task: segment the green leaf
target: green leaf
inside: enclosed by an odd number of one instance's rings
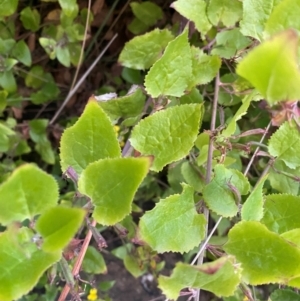
[[[300,301],[300,297],[299,294],[291,290],[287,289],[276,289],[270,296],[270,301]]]
[[[204,185],[204,180],[203,175],[202,175],[197,167],[193,165],[189,162],[184,162],[181,166],[181,172],[187,184],[191,185],[197,192],[202,192]]]
[[[197,88],[192,88],[190,92],[189,93],[184,95],[180,97],[180,104],[184,104],[199,103],[203,103],[203,97],[200,92]]]
[[[228,235],[228,241],[225,245],[224,248],[226,252],[235,256],[242,265],[243,271],[242,273],[244,281],[250,284],[255,285],[265,284],[270,282],[285,283],[289,280],[300,274],[300,268],[298,264],[294,264],[300,260],[300,250],[281,237],[277,234],[270,231],[263,225],[256,221],[242,221],[234,226],[230,231]]]
[[[19,40],[21,41],[17,42],[12,50],[12,51],[11,55],[17,59],[20,62],[27,66],[31,66],[32,61],[31,58],[31,54],[29,49],[27,45],[24,41],[25,40]]]
[[[10,144],[10,136],[14,136],[16,133],[7,126],[3,124],[0,123],[0,152],[6,152],[9,150]]]
[[[45,73],[43,68],[41,66],[37,65],[31,68],[25,78],[25,82],[26,86],[32,88],[36,89],[41,87],[44,82],[45,77]]]
[[[57,206],[49,209],[40,216],[36,224],[36,230],[42,235],[43,239],[42,249],[47,252],[52,252],[61,251],[70,241],[78,230],[81,225],[86,214],[85,210],[77,208],[72,208]]]
[[[170,31],[166,29],[161,30],[157,29],[140,36],[134,37],[133,39],[126,43],[119,57],[118,61],[124,66],[135,69],[142,70],[150,68],[161,55],[163,50],[167,45],[168,43],[174,39],[174,37]]]
[[[131,212],[131,207],[134,195],[148,171],[150,162],[148,158],[116,158],[114,159],[104,159],[90,164],[83,172],[78,183],[79,191],[84,194],[90,197],[95,207],[93,214],[93,216],[98,223],[105,225],[112,225],[120,221]]]
[[[264,203],[263,196],[263,186],[265,182],[269,175],[265,175],[260,181],[256,183],[256,185],[250,195],[247,199],[243,205],[241,212],[241,216],[242,220],[251,221],[260,221],[263,216],[263,207]]]
[[[238,28],[234,28],[234,29],[227,30],[217,33],[216,38],[216,46],[212,49],[211,53],[215,55],[218,55],[224,58],[228,59],[232,58],[237,55],[238,51],[244,49],[252,43],[252,41],[247,37],[243,36]]]
[[[135,2],[131,2],[130,5],[134,14],[138,20],[139,20],[148,26],[150,26],[155,25],[157,21],[163,18],[163,11],[160,6],[159,6],[154,3],[149,1],[145,1],[141,3]]]
[[[298,177],[300,173],[300,169],[299,167],[295,169],[291,169],[288,167],[286,165],[282,160],[278,159],[277,158],[273,164],[273,168],[271,168],[268,179],[270,182],[271,186],[279,192],[284,193],[296,195],[298,194],[300,183],[291,177]]]
[[[121,76],[127,83],[134,84],[142,84],[143,82],[143,75],[142,75],[140,70],[133,69],[125,67],[124,67],[122,71]]]
[[[237,0],[211,0],[209,3],[207,10],[207,15],[210,21],[213,25],[218,26],[218,23],[221,22],[227,27],[230,27],[235,25],[235,23],[239,21],[242,17],[243,8],[242,7],[242,2],[241,2]]]
[[[196,28],[202,35],[203,36],[210,30],[212,26],[208,18],[206,13],[207,11],[207,5],[205,0],[180,0],[173,2],[171,5],[178,13],[191,21],[195,23]]]
[[[44,49],[49,56],[51,60],[56,58],[56,49],[57,43],[54,39],[50,38],[46,38],[42,37],[38,39],[40,44]]]
[[[199,126],[202,120],[203,114],[203,106],[199,104],[190,104],[188,105],[182,105],[169,108],[163,111],[160,111],[144,119],[137,124],[133,130],[130,140],[133,147],[144,155],[150,155],[154,156],[154,160],[151,169],[155,171],[160,171],[165,165],[178,160],[186,156],[193,145],[197,137]]]
[[[264,42],[255,48],[238,64],[236,73],[248,80],[266,99],[268,103],[272,105],[277,102],[287,100],[291,100],[300,98],[300,75],[298,67],[297,55],[298,41],[298,37],[295,31],[291,30],[287,30]]]
[[[280,3],[275,7],[267,21],[265,26],[265,30],[270,36],[281,31],[292,28],[300,32],[300,23],[298,17],[300,13],[300,8],[299,1],[295,0],[283,0],[279,1],[276,1]]]
[[[36,215],[42,213],[49,208],[55,206],[58,200],[58,186],[54,178],[38,168],[34,165],[29,164],[25,164],[15,170],[9,178],[0,187],[0,224],[7,225],[14,221],[19,221],[21,222],[26,219],[32,220]]]
[[[206,290],[211,292],[218,296],[229,296],[233,295],[240,281],[240,269],[234,266],[234,259],[229,256],[222,257],[214,261],[198,266],[192,266],[181,262],[177,263],[175,269],[170,277],[162,276],[164,275],[159,276],[159,287],[169,299],[177,300],[180,290],[187,287],[190,288],[194,288]]]
[[[33,235],[29,229],[25,228],[11,230],[0,233],[0,297],[1,301],[9,301],[18,299],[23,295],[27,294],[37,283],[39,279],[49,267],[59,260],[61,256],[61,252],[50,253],[46,253],[38,248],[33,242],[32,244]]]
[[[18,5],[18,0],[0,0],[0,6],[1,8],[0,13],[0,17],[4,17],[12,15],[16,10]]]
[[[222,136],[225,137],[229,137],[235,133],[236,132],[237,122],[237,121],[241,119],[241,117],[245,115],[247,112],[254,95],[254,93],[251,93],[243,98],[242,104],[234,116],[230,121],[225,130],[222,131]]]
[[[105,101],[98,101],[99,106],[103,109],[105,113],[113,119],[116,119],[120,117],[126,118],[133,117],[137,116],[142,113],[145,103],[146,97],[143,92],[141,88],[135,85],[129,91],[127,95]],[[99,100],[99,96],[94,96],[96,100]]]
[[[69,17],[70,19],[74,19],[77,15],[79,10],[76,0],[58,0],[59,3],[65,15]]]
[[[62,65],[66,67],[70,67],[71,62],[70,59],[70,55],[69,48],[67,47],[56,47],[56,55],[58,60]]]
[[[103,158],[111,158],[120,157],[121,153],[119,143],[112,125],[108,118],[96,101],[92,100],[88,102],[83,113],[76,123],[71,127],[65,130],[61,138],[60,155],[62,171],[65,171],[70,165],[79,174],[91,163]]]
[[[271,155],[280,159],[286,164],[289,168],[294,169],[300,166],[300,158],[299,154],[300,144],[300,140],[299,129],[296,123],[287,121],[283,124],[280,127],[271,137],[269,140],[269,144],[268,148]]]
[[[12,70],[8,71],[0,72],[0,85],[2,88],[10,93],[12,93],[16,92],[17,88],[17,86],[15,78],[13,74]]]
[[[296,228],[298,229],[295,229],[282,233],[280,236],[287,240],[298,247],[299,249],[300,247],[300,228]]]
[[[139,234],[142,240],[149,244],[151,248],[155,250],[159,253],[168,252],[170,251],[183,253],[189,251],[198,245],[204,239],[205,233],[205,226],[207,222],[203,214],[198,214],[195,207],[194,200],[194,192],[193,188],[187,185],[184,185],[182,195],[172,195],[156,204],[155,208],[145,213],[140,220],[139,227]]]
[[[35,32],[39,30],[41,18],[40,13],[35,9],[30,8],[32,7],[27,6],[21,11],[20,15],[20,19],[25,29]]]
[[[249,36],[254,38],[260,40],[262,39],[262,35],[266,21],[268,20],[275,4],[282,0],[243,0],[243,18],[240,23],[241,31],[244,36]]]
[[[130,255],[132,254],[126,254],[123,261],[125,267],[129,273],[130,272],[135,278],[137,278],[141,276],[147,272],[147,268],[146,265],[142,266],[141,265],[137,257]]]
[[[265,213],[263,218],[261,222],[266,225],[266,227],[270,230],[280,234],[296,228],[300,228],[300,221],[298,213],[300,209],[300,196],[295,196],[286,194],[280,195],[282,194],[273,194],[266,197],[265,206]]]
[[[225,217],[231,217],[235,216],[238,212],[241,195],[244,195],[248,193],[250,188],[250,185],[246,177],[239,171],[225,168],[224,165],[218,164],[214,168],[214,177],[210,183],[205,186],[203,190],[203,194],[204,200],[209,209],[213,211],[219,215]]]
[[[1,39],[0,37],[0,54],[5,55],[5,58],[9,52],[10,52],[16,43],[17,42],[13,39]]]
[[[183,95],[185,90],[188,88],[188,83],[190,83],[190,78],[192,71],[192,65],[191,52],[188,40],[188,30],[185,30],[184,32],[168,44],[163,55],[151,68],[145,78],[145,87],[148,93],[154,98],[163,95],[175,96],[179,97]]]
[[[85,255],[82,265],[82,270],[87,273],[95,275],[96,274],[105,274],[107,273],[107,269],[104,258],[103,257],[101,253],[93,247],[89,246]]]
[[[49,121],[48,119],[37,119],[29,121],[29,134],[31,139],[36,143],[35,148],[36,151],[40,154],[42,158],[46,163],[53,164],[55,163],[55,156],[51,143],[48,138],[47,135],[47,128]]]
[[[221,59],[217,56],[210,56],[206,54],[201,50],[200,49],[193,46],[192,48],[191,46],[192,64],[192,72],[193,76],[190,76],[190,80],[188,83],[188,88],[186,89],[190,90],[197,85],[207,84],[209,82],[215,77],[220,68],[221,64]]]
[[[148,25],[144,23],[140,20],[138,18],[134,17],[132,21],[129,23],[127,27],[129,31],[135,35],[138,35],[145,32],[149,27]]]

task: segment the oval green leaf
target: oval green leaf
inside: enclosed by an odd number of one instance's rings
[[[203,106],[199,104],[188,104],[169,108],[163,111],[160,111],[144,119],[134,127],[130,141],[133,147],[144,155],[150,155],[154,156],[154,160],[151,169],[155,171],[160,171],[165,165],[178,160],[186,156],[196,140],[200,124],[201,124],[203,115]]]
[[[8,179],[0,187],[0,223],[3,225],[7,225],[14,221],[18,221],[22,222],[26,219],[32,219],[37,215],[42,213],[46,210],[56,205],[58,200],[58,185],[54,178],[38,168],[35,165],[27,164],[16,169]]]
[[[82,115],[74,125],[64,131],[61,140],[60,151],[61,165],[63,173],[70,166],[79,174],[91,163],[103,158],[111,158],[120,157],[121,153],[119,143],[112,125],[109,119],[94,99],[88,102],[88,103]]]
[[[97,222],[103,225],[113,225],[120,221],[131,212],[131,207],[134,195],[149,169],[149,158],[116,158],[114,159],[105,159],[92,163],[85,169],[80,178],[78,183],[79,191],[84,194],[90,197],[95,207],[93,214],[93,216]]]

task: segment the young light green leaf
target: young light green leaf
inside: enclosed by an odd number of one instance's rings
[[[257,183],[250,195],[247,199],[243,205],[241,212],[241,216],[242,220],[251,221],[260,221],[263,216],[263,187],[264,183],[268,177],[268,174],[261,179],[259,183]]]
[[[7,225],[14,221],[19,221],[21,222],[26,219],[32,220],[35,216],[56,205],[58,200],[58,185],[54,178],[38,168],[34,165],[30,164],[25,164],[15,170],[9,178],[0,187],[0,223],[3,225]]]
[[[65,130],[62,136],[61,141],[60,152],[61,164],[63,172],[70,166],[79,174],[91,163],[103,158],[111,158],[120,157],[121,153],[119,143],[110,120],[100,107],[95,100],[91,99],[88,103],[83,113],[76,123],[71,127]]]
[[[21,11],[20,15],[20,19],[25,29],[35,32],[39,30],[41,18],[40,14],[37,9],[33,9],[29,6],[27,6]]]
[[[282,233],[280,236],[287,240],[298,247],[299,249],[300,247],[300,228],[298,228]]]
[[[205,186],[203,190],[203,194],[204,200],[208,208],[216,213],[221,216],[226,217],[233,217],[238,213],[241,195],[244,195],[248,193],[250,188],[250,185],[246,177],[240,172],[236,170],[230,169],[225,168],[223,164],[217,164],[214,168],[214,177],[210,183]]]
[[[242,265],[243,270],[242,274],[244,281],[250,284],[255,285],[265,284],[270,282],[285,283],[289,280],[300,274],[300,266],[294,263],[300,261],[300,250],[281,237],[277,234],[268,230],[264,225],[256,221],[242,221],[234,226],[230,231],[228,235],[228,241],[224,247],[225,251],[230,254],[235,256]]]
[[[265,32],[271,35],[279,32],[283,30],[292,28],[300,32],[300,22],[298,17],[300,13],[300,6],[298,0],[283,0],[279,2],[279,3],[274,9],[271,14],[266,23],[265,28]]]
[[[298,37],[296,32],[292,30],[287,30],[275,36],[271,39],[264,42],[249,52],[247,56],[238,64],[236,73],[248,80],[266,99],[268,103],[272,105],[280,101],[297,99],[300,98],[300,74],[298,66],[297,52],[298,46]]]
[[[296,168],[297,169],[292,169],[286,166],[286,165],[282,160],[278,159],[276,159],[270,171],[268,179],[270,182],[271,186],[279,192],[284,193],[290,194],[297,195],[299,191],[300,183],[291,177],[298,177],[300,174],[300,167]]]
[[[246,114],[251,102],[253,98],[254,93],[248,94],[250,95],[245,96],[242,102],[244,102],[242,104],[234,116],[230,121],[228,125],[225,130],[222,131],[222,136],[225,137],[229,137],[235,133],[237,125],[237,121],[241,119],[241,117],[245,115]]]
[[[9,0],[11,1],[4,0],[0,0],[0,8],[1,6],[0,14],[0,18],[12,15],[16,10],[18,5],[19,0]]]
[[[203,106],[199,104],[191,104],[187,105],[182,105],[169,108],[163,111],[160,111],[144,119],[137,124],[133,130],[130,140],[133,147],[144,155],[150,155],[154,156],[154,160],[151,169],[155,171],[160,171],[167,164],[178,160],[187,155],[197,137],[199,126],[202,121],[203,113]]]
[[[227,30],[217,33],[216,38],[216,46],[212,49],[211,54],[218,55],[224,58],[229,59],[235,56],[239,50],[240,50],[244,49],[252,43],[251,39],[248,38],[241,34],[240,30],[238,28],[234,28],[234,29]]]
[[[138,262],[138,258],[134,256],[131,254],[126,254],[123,260],[123,262],[125,267],[128,271],[131,274],[136,278],[140,277],[141,276],[147,272],[147,268],[146,265],[142,265]]]
[[[276,289],[270,296],[270,301],[300,301],[300,297],[299,294],[291,290],[287,289]]]
[[[179,97],[183,95],[189,84],[192,71],[192,67],[191,50],[188,41],[188,32],[187,28],[184,32],[168,44],[162,57],[157,61],[154,64],[149,71],[145,78],[145,87],[148,93],[154,98],[163,95],[175,96]]]
[[[162,275],[158,277],[159,287],[168,298],[174,300],[178,299],[180,290],[184,288],[194,288],[206,290],[211,292],[218,296],[232,296],[240,281],[240,276],[241,272],[239,268],[234,266],[234,260],[230,255],[225,257],[222,257],[214,261],[198,266],[193,266],[179,262],[176,266],[171,276],[167,277]]]
[[[62,47],[58,46],[57,48],[56,46],[56,55],[58,60],[62,65],[66,67],[70,67],[71,62],[70,57],[70,53],[68,47]]]
[[[163,18],[163,11],[160,6],[150,1],[145,1],[141,3],[135,2],[131,2],[130,5],[134,14],[138,20],[139,20],[148,26],[152,26],[156,24],[157,21]]]
[[[121,117],[126,118],[133,117],[137,116],[142,113],[145,103],[146,96],[144,94],[141,88],[135,85],[130,90],[127,95],[105,101],[98,101],[99,106],[103,109],[105,113],[113,119],[116,119]],[[95,99],[98,100],[98,96],[94,96]]]
[[[13,48],[12,51],[11,55],[17,59],[20,62],[27,66],[31,66],[32,61],[31,58],[31,54],[29,49],[27,45],[24,41],[25,40],[21,40],[17,42]]]
[[[84,194],[90,197],[95,207],[93,214],[93,216],[98,223],[105,225],[113,225],[120,221],[131,212],[131,207],[134,195],[149,169],[149,158],[124,158],[104,159],[90,164],[83,172],[78,183],[79,191]]]
[[[17,89],[17,86],[15,78],[12,70],[10,70],[8,71],[0,72],[0,86],[5,90],[8,92],[13,93],[15,93]]]
[[[42,249],[46,252],[52,252],[61,251],[70,241],[78,230],[81,225],[86,214],[85,210],[78,208],[71,208],[59,206],[55,206],[57,207],[51,208],[42,214],[39,218],[36,224],[36,229],[42,236],[44,241],[43,242]]]
[[[241,31],[244,36],[249,36],[262,41],[262,35],[266,21],[267,21],[275,5],[281,1],[279,0],[243,0],[243,18],[240,23]]]
[[[180,0],[173,2],[171,5],[178,13],[191,21],[195,23],[196,28],[203,36],[211,29],[212,25],[209,20],[207,16],[207,5],[205,0]]]
[[[92,274],[105,274],[107,273],[107,269],[104,258],[103,257],[101,253],[93,247],[89,246],[85,255],[82,265],[82,270],[87,273]]]
[[[201,50],[200,49],[193,46],[191,47],[192,63],[192,72],[193,76],[190,76],[188,83],[188,87],[187,90],[191,90],[193,88],[197,85],[200,85],[205,84],[211,81],[216,75],[220,68],[221,64],[221,59],[217,56],[211,56],[206,54]]]
[[[139,235],[141,239],[151,246],[150,247],[160,253],[172,251],[183,253],[189,251],[199,244],[203,240],[205,233],[205,226],[207,222],[204,216],[197,213],[194,202],[194,192],[193,188],[187,185],[184,185],[182,195],[172,195],[156,204],[155,208],[145,213],[140,220],[139,227]]]
[[[203,97],[200,92],[197,88],[192,88],[190,92],[189,93],[184,95],[180,97],[179,102],[180,100],[180,104],[184,104],[199,103],[203,103]]]
[[[242,17],[243,8],[242,7],[242,2],[241,2],[237,0],[211,0],[208,5],[207,11],[207,15],[211,23],[215,26],[217,26],[219,22],[222,22],[226,27],[230,27],[235,25],[235,23],[239,21]]]
[[[28,228],[22,228],[17,230],[13,229],[0,233],[0,301],[6,301],[17,300],[23,295],[27,294],[37,283],[39,279],[49,267],[59,260],[62,252],[46,253],[38,248],[35,244],[31,242],[33,235]]]
[[[296,196],[284,194],[283,195],[279,194],[274,194],[266,196],[265,207],[265,211],[263,219],[260,221],[270,230],[280,234],[296,228],[300,228],[299,209],[300,211],[300,196]]]
[[[300,141],[299,128],[295,122],[286,121],[285,123],[281,125],[279,129],[275,132],[269,140],[269,144],[268,148],[271,155],[280,159],[290,168],[293,169],[300,167],[300,155],[299,157]]]
[[[79,9],[76,0],[58,0],[59,3],[65,15],[69,17],[70,18],[75,18],[77,16]]]
[[[165,29],[162,30],[157,29],[140,36],[134,37],[133,39],[126,43],[118,59],[121,64],[126,67],[140,70],[144,70],[150,68],[160,56],[161,56],[162,52],[169,42],[173,40],[174,38],[173,34],[169,30]]]

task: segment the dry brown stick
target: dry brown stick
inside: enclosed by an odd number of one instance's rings
[[[74,276],[78,275],[84,258],[86,252],[90,242],[92,236],[92,232],[89,230],[86,236],[83,244],[81,249],[74,266],[72,271],[72,275]],[[65,301],[66,298],[71,288],[67,283],[66,283],[64,288],[59,297],[58,301]],[[94,219],[91,224],[94,228],[95,227],[97,223]]]

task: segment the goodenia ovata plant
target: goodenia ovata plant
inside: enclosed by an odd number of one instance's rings
[[[195,25],[195,32],[189,31],[188,26],[179,34],[169,29],[156,29],[136,37],[127,43],[118,59],[124,67],[146,71],[144,86],[134,87],[126,96],[109,95],[91,97],[82,114],[74,125],[65,130],[61,138],[60,157],[62,172],[68,175],[72,171],[76,189],[86,199],[85,209],[58,206],[58,185],[52,177],[31,164],[20,166],[0,187],[0,224],[8,227],[0,236],[0,299],[5,301],[19,298],[33,288],[43,273],[61,258],[61,252],[76,233],[87,213],[100,225],[109,226],[131,225],[131,238],[143,245],[137,250],[154,253],[173,252],[188,253],[201,244],[212,253],[205,264],[191,265],[187,262],[178,262],[171,275],[158,277],[159,286],[168,299],[176,299],[184,288],[207,290],[220,297],[232,296],[233,300],[240,300],[239,285],[261,285],[271,283],[300,288],[300,246],[299,199],[300,137],[297,111],[279,111],[284,122],[267,137],[267,146],[262,139],[253,141],[247,135],[261,133],[261,129],[254,129],[251,122],[245,123],[246,117],[253,121],[252,108],[258,105],[257,101],[263,98],[272,114],[288,101],[296,102],[300,95],[298,20],[291,12],[299,10],[298,0],[266,1],[258,0],[230,1],[178,0],[171,5],[176,11]],[[160,195],[153,209],[142,214],[137,225],[130,216],[133,210],[141,211],[134,202],[141,189],[146,189],[149,178],[166,171],[170,186],[165,195]],[[231,226],[227,237],[215,236],[209,242],[207,230],[209,213]],[[144,266],[141,270],[131,253],[120,256],[135,277],[147,271]],[[113,125],[119,121],[129,132],[123,155]],[[105,271],[105,265],[97,266],[88,265],[89,261],[98,257],[93,249],[89,249],[85,265],[89,272]],[[249,156],[252,145],[264,148],[254,152],[271,160],[262,159],[256,164]],[[291,291],[279,290],[270,296],[272,301],[287,299]],[[146,28],[162,16],[156,6],[145,23]],[[246,160],[255,165],[250,178],[247,168],[243,175],[242,164]],[[136,3],[133,7],[137,20],[146,11]],[[223,239],[216,250],[211,242]],[[216,122],[217,109],[220,113],[220,128]],[[216,228],[219,233],[226,233],[221,224]],[[30,226],[23,226],[24,220],[31,220]],[[42,237],[36,245],[36,233]],[[30,277],[24,272],[30,268]],[[262,105],[259,111],[267,112]]]

